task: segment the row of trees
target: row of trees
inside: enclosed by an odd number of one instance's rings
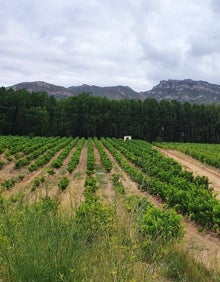
[[[52,96],[48,96],[45,92],[29,93],[24,89],[16,91],[2,87],[0,90],[0,134],[5,135],[24,135],[90,137],[88,136],[105,137],[121,137],[124,135],[132,135],[133,138],[144,139],[151,142],[156,140],[163,141],[175,141],[216,143],[220,142],[220,104],[205,105],[201,105],[186,103],[182,104],[176,101],[171,101],[163,100],[159,102],[154,99],[146,99],[145,101],[135,100],[110,100],[104,97],[93,97],[85,93],[78,96],[57,100]]]

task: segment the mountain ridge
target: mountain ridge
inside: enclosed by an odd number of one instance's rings
[[[78,95],[84,92],[88,93],[93,96],[102,96],[106,97],[110,99],[138,99],[143,100],[147,98],[154,98],[158,100],[166,99],[169,100],[176,100],[180,102],[201,103],[220,103],[220,85],[210,83],[206,81],[201,80],[197,81],[191,79],[177,80],[170,79],[166,80],[162,80],[150,90],[137,92],[128,86],[116,85],[118,86],[105,86],[103,87],[94,85],[90,85],[84,84],[80,86],[75,86],[65,87],[56,85],[42,81],[28,82],[24,82],[20,83],[7,87],[7,89],[11,88],[15,90],[24,88],[28,91],[33,92],[45,91],[50,95],[52,95],[59,99]]]

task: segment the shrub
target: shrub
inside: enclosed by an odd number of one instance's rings
[[[66,189],[68,186],[70,181],[67,177],[63,177],[60,181],[58,185],[59,187],[62,191]]]

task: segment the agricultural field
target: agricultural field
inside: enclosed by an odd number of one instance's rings
[[[220,144],[210,144],[190,143],[167,143],[163,142],[165,143],[154,143],[158,146],[162,148],[176,150],[184,153],[198,160],[199,161],[211,166],[215,167],[220,170]]]
[[[110,138],[33,137],[0,136],[0,227],[0,281],[220,281],[220,263],[220,205],[215,186],[210,187],[210,180],[203,175],[195,175],[190,171],[182,168],[181,164],[166,156],[151,144],[141,140],[124,141],[120,139]],[[215,167],[215,172],[220,179],[220,174]]]

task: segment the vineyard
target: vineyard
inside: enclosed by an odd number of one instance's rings
[[[89,275],[97,275],[97,265],[102,265],[101,276],[105,275],[106,279],[101,281],[158,281],[161,276],[170,281],[194,281],[190,275],[211,275],[209,271],[196,262],[196,274],[186,273],[188,265],[182,271],[167,260],[171,254],[166,247],[181,243],[186,231],[184,221],[194,224],[200,231],[213,233],[216,239],[220,233],[220,204],[209,184],[209,180],[203,176],[194,176],[192,172],[183,170],[180,164],[157,151],[152,144],[139,140],[130,140],[125,142],[121,139],[109,138],[34,137],[0,136],[0,187],[1,191],[0,206],[0,223],[2,227],[0,231],[0,275],[7,281],[45,281],[50,274],[50,281],[96,281],[77,272],[81,267]],[[179,144],[158,143],[155,145],[181,151],[219,169],[220,145]],[[84,264],[92,249],[100,247],[100,242],[105,242],[105,246],[88,269]],[[29,254],[32,244],[37,244],[40,237],[43,245],[38,254]],[[219,270],[212,270],[211,280],[199,280],[202,281],[219,281]],[[55,248],[56,254],[51,253],[50,260],[46,258],[44,251],[51,252]],[[112,260],[105,258],[99,261],[105,251]],[[23,261],[25,271],[21,272],[19,260]],[[159,267],[153,271],[148,268],[157,263]],[[126,221],[127,225],[123,231],[119,234],[118,228],[124,226]],[[64,250],[66,257],[59,261],[59,256]],[[53,274],[46,273],[46,267],[53,270]],[[128,272],[120,272],[125,266],[129,268]],[[78,248],[71,249],[77,240]],[[142,277],[136,278],[139,271],[143,273]],[[217,261],[220,249],[216,249]],[[110,271],[106,265],[110,265],[114,269]],[[27,243],[31,235],[32,243]],[[166,271],[160,266],[165,264]],[[43,233],[49,227],[48,234]],[[42,263],[46,265],[40,271]],[[41,232],[41,225],[45,227]],[[124,264],[118,267],[119,262]],[[82,259],[77,261],[77,256]],[[32,264],[28,258],[32,258]],[[61,239],[62,245],[58,244]]]
[[[162,148],[172,149],[180,151],[186,154],[191,156],[196,159],[204,163],[215,167],[219,169],[220,169],[220,144],[211,144],[181,143],[167,143],[163,142],[165,143],[154,143],[158,146]]]

